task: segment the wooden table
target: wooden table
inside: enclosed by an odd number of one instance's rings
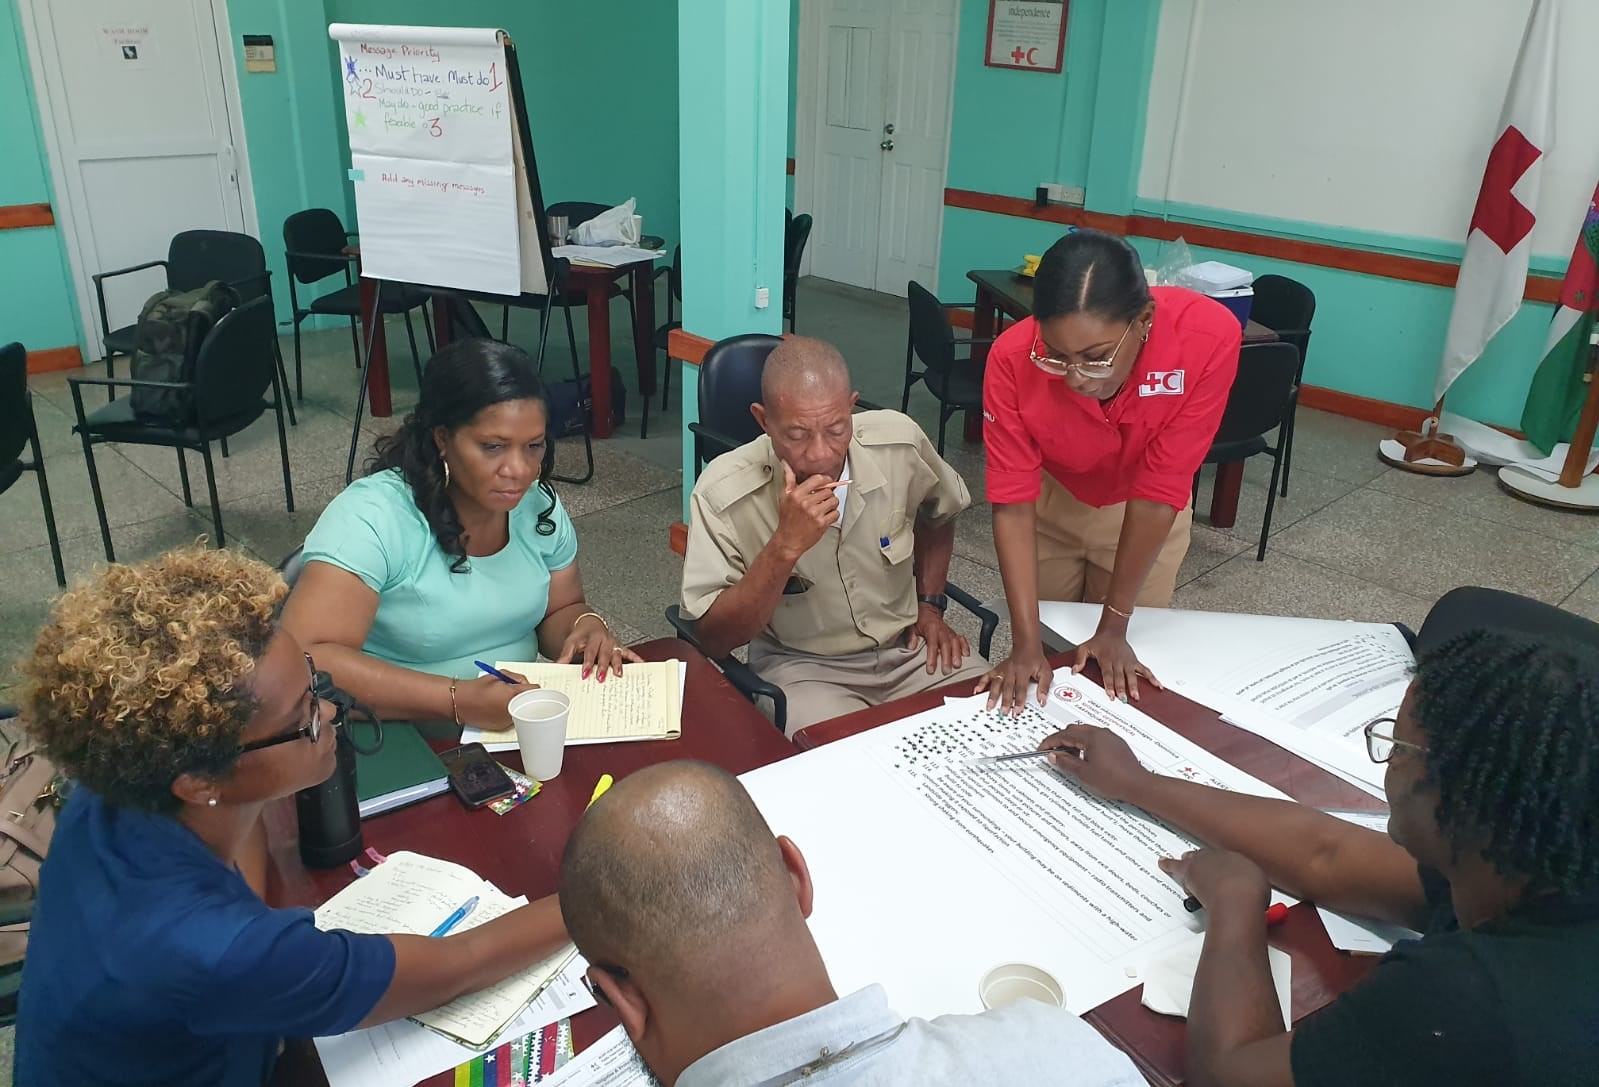
[[[561,294],[585,300],[589,335],[588,370],[592,380],[593,410],[591,437],[604,439],[613,433],[612,420],[610,302],[619,295],[618,282],[626,276],[634,299],[634,341],[639,395],[641,399],[656,394],[654,337],[655,333],[654,262],[653,258],[615,267],[571,265],[559,281]],[[391,385],[383,322],[369,320],[376,296],[376,280],[361,278],[362,331],[370,346],[369,398],[372,415],[384,417],[391,415]],[[502,296],[478,292],[451,291],[470,300],[522,308],[542,308],[544,297],[531,295]],[[441,348],[449,342],[450,322],[444,301],[434,298],[435,347]],[[552,320],[560,317],[557,306],[551,313]],[[558,330],[550,329],[552,339],[559,339]]]
[[[1006,317],[1015,322],[1032,315],[1034,296],[1034,280],[1009,269],[968,271],[967,276],[976,286],[973,335],[979,339],[997,336]],[[1239,461],[1218,466],[1211,502],[1210,521],[1214,527],[1227,528],[1235,524],[1245,462]],[[1243,343],[1250,344],[1277,342],[1279,337],[1273,330],[1252,320],[1244,328]],[[981,442],[981,418],[979,413],[967,412],[964,435],[968,442]],[[988,349],[986,344],[973,347],[972,359],[976,364],[987,360]]]
[[[1222,722],[1215,712],[1168,691],[1146,690],[1137,707],[1173,730],[1248,773],[1307,804],[1348,809],[1386,810],[1376,799],[1264,739]],[[1272,930],[1270,942],[1293,957],[1292,1015],[1296,1020],[1318,1009],[1365,977],[1377,960],[1344,954],[1332,946],[1313,906],[1304,902],[1291,909],[1286,923]],[[1129,1054],[1149,1081],[1161,1087],[1177,1087],[1184,1082],[1183,1059],[1184,1020],[1158,1015],[1142,1007],[1140,986],[1096,1008],[1084,1018]],[[795,741],[803,750],[811,749],[935,707],[946,694],[970,694],[970,683],[963,683],[814,725],[796,734]],[[1049,658],[1057,669],[1070,666],[1071,654],[1063,653]],[[1091,664],[1087,674],[1098,682],[1097,668]]]
[[[364,843],[383,854],[406,849],[464,864],[509,894],[538,898],[555,892],[561,855],[568,835],[587,806],[596,781],[603,772],[619,777],[660,761],[695,757],[737,774],[789,757],[797,751],[762,713],[727,682],[719,670],[689,645],[675,639],[661,639],[632,647],[647,660],[683,659],[689,662],[684,701],[685,725],[681,740],[573,746],[567,749],[561,774],[524,805],[501,817],[485,808],[469,812],[449,793],[364,822]],[[268,825],[272,859],[267,898],[271,905],[316,907],[354,879],[349,867],[308,871],[299,860],[294,805],[287,801],[269,810]],[[272,1081],[275,1087],[325,1086],[326,1080],[311,1042],[290,1041]],[[583,1049],[617,1024],[613,1013],[602,1005],[573,1017],[575,1044]],[[424,728],[435,750],[455,745],[454,724]],[[455,1082],[450,1072],[424,1082],[447,1087]],[[509,765],[521,766],[516,751],[496,756]]]

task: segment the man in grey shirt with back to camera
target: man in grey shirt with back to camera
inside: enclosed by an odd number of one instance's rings
[[[598,997],[613,1006],[645,1064],[668,1087],[722,1087],[726,1085],[1071,1085],[1075,1087],[1143,1087],[1144,1081],[1128,1058],[1075,1015],[1031,1000],[981,1014],[907,1020],[890,1009],[881,985],[839,997],[806,923],[814,893],[806,863],[792,840],[775,836],[738,780],[708,764],[680,761],[653,766],[623,779],[591,807],[568,840],[560,872],[560,902],[567,930],[591,965],[587,976]]]

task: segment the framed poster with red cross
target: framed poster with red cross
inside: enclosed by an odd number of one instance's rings
[[[985,64],[990,67],[1059,74],[1063,67],[1068,5],[1066,0],[990,0]]]

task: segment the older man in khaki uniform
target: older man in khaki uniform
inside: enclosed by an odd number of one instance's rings
[[[763,371],[762,402],[751,407],[765,435],[710,462],[693,489],[681,611],[698,622],[698,637],[707,654],[719,657],[748,642],[750,667],[786,692],[788,734],[817,722],[982,673],[986,664],[945,621],[945,587],[957,514],[971,503],[967,488],[909,416],[889,410],[852,414],[857,399],[842,358],[834,347],[815,339],[791,338],[772,352]]]

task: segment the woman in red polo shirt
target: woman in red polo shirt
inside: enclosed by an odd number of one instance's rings
[[[1238,365],[1242,326],[1223,306],[1195,292],[1175,287],[1148,288],[1140,260],[1131,246],[1118,236],[1081,229],[1057,241],[1044,256],[1036,276],[1034,317],[1014,324],[995,341],[988,358],[984,385],[987,485],[998,557],[1013,627],[1013,654],[978,682],[993,704],[1019,711],[1029,682],[1036,680],[1041,705],[1053,676],[1039,639],[1038,600],[1086,601],[1103,605],[1097,631],[1078,648],[1073,672],[1097,659],[1112,697],[1137,698],[1140,676],[1159,688],[1159,682],[1138,660],[1125,635],[1135,606],[1168,606],[1190,537],[1192,482],[1218,428]]]

